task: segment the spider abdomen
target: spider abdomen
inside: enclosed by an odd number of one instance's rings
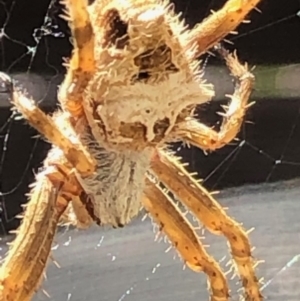
[[[77,178],[85,191],[90,197],[89,201],[92,212],[92,217],[96,218],[101,225],[105,224],[109,224],[115,227],[121,227],[130,222],[133,217],[137,215],[141,208],[141,199],[144,188],[145,175],[149,165],[151,152],[148,149],[141,152],[135,152],[130,150],[120,152],[107,150],[106,148],[100,146],[94,141],[88,144],[89,150],[96,160],[97,164],[96,173],[93,175],[83,179],[79,177]]]

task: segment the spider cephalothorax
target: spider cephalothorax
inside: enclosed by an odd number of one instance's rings
[[[44,163],[44,167],[38,175],[17,236],[0,270],[0,301],[30,301],[40,282],[49,256],[57,224],[66,220],[79,227],[89,227],[93,221],[100,225],[109,224],[115,227],[125,226],[144,207],[180,254],[187,265],[196,272],[203,271],[209,278],[211,301],[229,301],[229,289],[225,275],[217,262],[206,251],[189,221],[174,203],[171,196],[176,196],[213,234],[222,234],[228,239],[232,257],[245,289],[245,298],[249,301],[258,301],[262,300],[249,240],[244,229],[228,215],[207,190],[187,172],[179,160],[166,150],[167,144],[176,141],[181,141],[205,150],[214,150],[225,145],[234,139],[240,128],[246,111],[254,79],[247,67],[240,64],[236,56],[219,47],[219,51],[237,82],[235,93],[231,96],[219,133],[199,121],[192,115],[196,106],[210,100],[214,94],[212,85],[205,83],[197,58],[214,46],[241,23],[249,12],[261,0],[229,0],[222,9],[210,16],[191,30],[187,30],[168,2],[157,0],[97,0],[89,7],[86,0],[65,0],[69,24],[72,32],[74,51],[67,65],[67,73],[58,93],[61,109],[50,117],[40,110],[31,99],[15,87],[8,76],[1,74],[1,80],[10,87],[13,104],[29,123],[39,131],[53,146]]]

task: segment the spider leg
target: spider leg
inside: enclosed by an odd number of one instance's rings
[[[254,268],[255,266],[251,251],[251,246],[247,234],[240,224],[227,215],[225,211],[206,189],[199,184],[185,169],[176,158],[161,150],[152,157],[151,168],[161,182],[180,199],[204,225],[210,231],[215,234],[223,234],[229,241],[232,256],[234,260],[245,290],[246,300],[257,301],[261,301],[263,298],[260,292],[258,278],[256,277]]]
[[[193,47],[191,46],[197,45],[195,55],[193,56],[198,57],[216,44],[231,32],[236,29],[240,23],[242,23],[245,18],[252,9],[256,7],[261,0],[228,0],[222,8],[216,12],[214,12],[207,18],[202,22],[194,27],[190,32],[188,38],[188,46]]]
[[[80,229],[87,229],[92,225],[93,221],[93,220],[88,212],[84,203],[80,198],[80,196],[72,196],[72,197],[68,206],[64,213],[61,217],[60,220],[60,224],[65,225],[70,225],[70,224]]]
[[[247,109],[252,103],[248,105],[248,101],[251,94],[254,82],[254,77],[248,70],[247,65],[241,65],[236,56],[228,53],[225,49],[220,48],[219,51],[225,59],[227,65],[234,77],[238,79],[238,83],[232,96],[230,96],[231,100],[226,112],[222,113],[223,121],[219,133],[214,130],[192,118],[189,118],[184,121],[179,123],[174,127],[173,134],[183,140],[203,150],[216,150],[231,142],[236,136],[240,130]]]
[[[30,194],[30,199],[27,205],[21,225],[18,230],[16,238],[10,246],[8,253],[2,264],[0,271],[0,300],[5,301],[29,301],[37,290],[42,280],[50,254],[53,240],[58,222],[61,216],[68,206],[70,195],[79,195],[81,188],[77,186],[77,182],[72,180],[75,178],[70,174],[66,177],[65,173],[60,171],[58,167],[60,162],[56,160],[56,166],[45,164],[43,171],[37,175],[37,180]]]
[[[168,237],[189,267],[196,272],[205,272],[209,279],[209,283],[211,291],[211,301],[226,301],[229,297],[229,290],[225,276],[217,262],[207,253],[189,221],[185,218],[166,193],[164,193],[160,187],[148,179],[146,182],[146,187],[144,192],[143,203],[145,209],[149,212],[161,229]]]
[[[68,21],[72,34],[74,48],[72,57],[68,63],[67,62],[68,70],[65,79],[60,88],[58,95],[58,97],[64,108],[68,111],[75,117],[79,117],[83,115],[82,99],[82,95],[94,71],[95,66],[94,55],[94,34],[88,11],[88,0],[64,0],[63,2],[67,9],[67,15],[63,17]]]
[[[9,76],[4,73],[0,72],[0,80],[3,85],[6,86],[11,99],[12,104],[14,105],[18,112],[20,112],[29,124],[33,127],[49,141],[52,144],[56,146],[63,151],[64,155],[74,168],[83,175],[91,174],[94,170],[95,166],[94,160],[91,156],[81,144],[74,133],[66,134],[62,128],[68,128],[67,121],[68,121],[67,117],[61,119],[61,123],[60,127],[58,126],[59,122],[54,118],[52,118],[39,109],[33,100],[29,98],[22,92],[14,86],[13,80]]]

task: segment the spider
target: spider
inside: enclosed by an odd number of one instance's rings
[[[181,141],[205,150],[215,150],[231,142],[239,131],[246,111],[254,80],[246,65],[242,65],[235,55],[218,46],[220,41],[240,24],[260,0],[228,0],[222,8],[191,29],[187,29],[174,10],[172,5],[166,1],[152,0],[98,0],[89,5],[86,0],[65,0],[68,21],[72,34],[74,50],[70,60],[66,63],[67,73],[58,93],[60,108],[51,116],[44,113],[26,94],[16,87],[9,76],[1,72],[1,80],[11,87],[11,96],[14,107],[52,146],[31,190],[28,202],[21,225],[0,270],[0,301],[22,301],[31,300],[42,281],[58,224],[66,220],[81,228],[87,228],[93,223],[122,227],[127,224],[144,208],[149,213],[190,268],[196,272],[204,272],[208,276],[210,301],[224,301],[230,299],[229,288],[225,275],[217,261],[207,253],[192,225],[173,201],[168,191],[174,195],[214,234],[223,235],[228,239],[233,259],[244,288],[244,299],[255,301],[262,300],[259,281],[255,273],[255,263],[251,253],[251,246],[246,232],[241,225],[231,218],[207,190],[187,172],[180,160],[167,149],[170,143]],[[237,82],[234,93],[231,97],[219,133],[195,119],[194,111],[197,105],[210,101],[214,95],[213,86],[204,81],[198,58],[213,47],[217,48]]]

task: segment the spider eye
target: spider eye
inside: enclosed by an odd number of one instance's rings
[[[107,11],[104,17],[104,25],[103,27],[105,32],[103,40],[103,45],[104,47],[108,47],[113,45],[118,49],[122,49],[127,45],[129,41],[128,32],[128,24],[122,20],[119,13],[117,9],[112,9],[108,11]]]

